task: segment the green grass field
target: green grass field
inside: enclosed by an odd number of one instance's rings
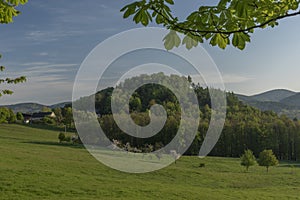
[[[239,164],[239,159],[225,158],[214,158],[210,157],[203,159],[195,157],[182,157],[177,163],[159,171],[143,174],[128,174],[113,170],[98,162],[82,147],[63,144],[58,144],[57,139],[58,131],[45,130],[18,125],[0,125],[0,200],[13,199],[96,199],[179,199],[293,199],[300,199],[300,168],[290,168],[284,163],[277,167],[270,168],[270,173],[266,173],[266,169],[258,166],[252,167],[247,174]],[[200,168],[199,163],[206,163],[205,168]]]

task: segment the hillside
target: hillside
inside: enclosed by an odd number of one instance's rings
[[[64,103],[60,103],[52,105],[44,105],[36,103],[23,103],[11,105],[0,105],[0,107],[6,107],[12,109],[15,113],[19,112],[24,113],[30,113],[39,112],[43,110],[43,108],[51,108],[51,109],[59,107],[63,107],[67,104],[70,104],[70,102],[62,102]]]
[[[244,102],[247,103],[249,105],[259,109],[263,111],[273,111],[279,114],[280,114],[285,110],[298,110],[298,108],[294,106],[290,106],[282,103],[280,102],[262,101],[247,101],[249,102]]]
[[[261,101],[265,101],[280,102],[281,100],[296,94],[297,93],[289,90],[283,89],[275,89],[277,90],[266,91],[268,92],[263,92],[263,93],[251,96],[250,97],[251,100]]]
[[[0,106],[1,107],[7,107],[11,109],[16,113],[16,112],[27,113],[39,112],[40,111],[45,107],[48,107],[46,106],[41,104],[35,103],[19,103],[21,104],[10,105],[6,105]]]
[[[185,156],[179,159],[177,163],[159,171],[143,174],[127,174],[109,168],[100,163],[83,148],[65,144],[58,144],[57,139],[58,132],[17,125],[0,125],[0,148],[1,152],[0,169],[0,199],[43,199],[47,200],[56,199],[82,199],[91,200],[95,199],[108,200],[125,199],[123,200],[142,199],[148,200],[157,199],[175,200],[188,199],[209,199],[213,200],[226,199],[295,199],[299,198],[300,182],[300,168],[296,167],[292,169],[284,163],[277,167],[270,168],[270,172],[266,174],[266,169],[258,166],[251,167],[247,174],[240,164],[239,159],[229,158],[208,157],[203,159]],[[199,168],[200,163],[205,163],[205,167]],[[156,162],[155,157],[148,162]]]
[[[229,157],[238,157],[243,153],[245,149],[252,149],[257,157],[263,149],[272,149],[277,157],[282,160],[296,160],[300,159],[300,149],[292,147],[295,143],[300,145],[300,122],[284,117],[280,117],[273,112],[264,112],[258,109],[240,102],[238,98],[232,93],[227,93],[227,116],[222,134],[210,155],[214,156]],[[180,125],[181,113],[180,105],[176,97],[167,88],[154,84],[146,84],[135,91],[129,101],[129,105],[131,113],[131,118],[138,124],[142,126],[149,124],[149,115],[148,111],[154,103],[158,103],[164,107],[168,115],[165,125],[155,136],[147,138],[136,138],[124,133],[115,122],[111,110],[111,97],[113,88],[108,88],[99,92],[95,95],[83,98],[76,102],[77,108],[81,108],[88,111],[91,105],[91,98],[95,98],[95,108],[100,117],[99,119],[102,129],[110,140],[118,140],[123,144],[130,143],[131,146],[140,149],[150,144],[157,150],[161,146],[167,145],[176,134]],[[201,112],[201,121],[197,133],[196,138],[193,142],[191,147],[186,151],[186,155],[197,155],[202,144],[211,118],[211,105],[208,88],[204,88],[199,85],[194,85],[193,88],[198,98],[199,108]],[[145,79],[149,79],[149,77],[145,75],[126,80],[123,84],[117,87],[121,89],[126,86],[133,86]],[[172,76],[167,80],[172,85],[178,85],[183,82],[184,77]],[[154,80],[161,78],[161,74],[152,74],[150,79]],[[282,109],[279,102],[275,102],[280,111],[284,111],[290,108],[286,106]],[[121,115],[121,121],[126,121],[129,116]],[[221,91],[215,89],[215,94],[221,94]],[[118,99],[119,103],[125,99]],[[273,109],[272,104],[268,106]],[[289,134],[293,132],[296,136]],[[190,119],[185,121],[192,121]],[[92,135],[86,137],[93,137]],[[93,141],[97,141],[98,138]]]
[[[278,89],[276,90],[268,91],[263,93],[251,96],[248,96],[239,94],[235,95],[243,102],[249,105],[259,109],[263,111],[273,111],[280,115],[285,115],[293,119],[294,117],[300,118],[300,94],[292,91],[282,89]]]
[[[283,99],[280,101],[281,103],[287,105],[296,107],[300,108],[300,93],[298,93],[296,94],[291,96]]]

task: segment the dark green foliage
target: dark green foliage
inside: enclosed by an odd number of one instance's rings
[[[58,136],[58,138],[60,143],[64,141],[66,137],[64,133],[60,132]]]
[[[62,118],[63,116],[62,120],[63,124],[67,126],[69,128],[73,128],[74,126],[73,114],[72,109],[71,107],[66,106],[62,109],[61,113],[62,111]]]
[[[56,118],[55,119],[58,125],[62,123],[63,119],[62,110],[61,108],[54,108],[53,111],[55,114]]]
[[[15,115],[12,110],[5,107],[1,107],[0,110],[0,123],[15,123],[17,119]]]
[[[238,98],[232,93],[227,93],[227,114],[224,129],[218,142],[210,154],[214,156],[235,157],[240,157],[246,149],[252,149],[255,156],[265,149],[272,149],[277,157],[283,160],[300,160],[300,122],[292,120],[284,116],[279,117],[275,112],[265,111],[264,112],[240,102]],[[111,140],[116,139],[125,144],[129,142],[131,146],[141,149],[147,144],[155,145],[155,143],[160,142],[164,145],[168,144],[176,135],[181,117],[180,107],[176,98],[167,88],[156,85],[147,84],[141,87],[134,93],[133,98],[140,98],[142,106],[140,110],[140,104],[131,105],[131,117],[138,125],[147,125],[150,121],[148,110],[153,103],[158,103],[164,106],[168,114],[168,118],[164,127],[158,134],[150,138],[144,139],[132,137],[122,132],[116,124],[111,114],[110,106],[103,109],[106,112],[102,112],[103,105],[98,102],[110,102],[111,87],[96,94],[96,109],[100,112],[101,116],[99,120],[101,126],[106,134]],[[211,113],[210,98],[208,88],[204,88],[198,85],[193,84],[193,86],[198,98],[201,119],[197,134],[191,146],[186,153],[189,155],[197,155],[203,141],[209,125]],[[125,84],[134,84],[138,79],[147,78],[147,76],[128,79]],[[174,83],[179,82],[182,77],[173,76]],[[98,106],[102,105],[101,110]]]
[[[262,166],[266,167],[268,173],[268,170],[270,166],[274,166],[278,165],[279,162],[278,161],[275,155],[274,155],[272,150],[266,150],[262,151],[259,155],[259,158],[258,163],[261,167]]]
[[[64,141],[69,142],[71,142],[71,137],[70,136],[66,136],[64,139]]]
[[[94,98],[95,98],[95,106],[97,110],[96,111],[100,114],[102,115],[111,114],[111,97],[113,90],[113,88],[109,88],[102,90],[103,91],[97,93]],[[82,100],[85,101],[89,101],[87,100]]]
[[[55,125],[55,119],[51,117],[44,117],[42,120],[43,123],[49,125]]]
[[[66,135],[65,133],[61,132],[60,132],[58,136],[59,141],[60,143],[65,142],[70,143],[68,142],[72,142],[70,141],[72,140],[70,135]],[[74,142],[76,141],[72,141],[74,143],[80,144],[80,138],[79,141],[77,137],[76,139],[78,141]]]
[[[75,135],[75,137],[71,139],[73,144],[82,144],[81,138],[77,135],[76,137]]]
[[[205,167],[205,163],[200,163],[199,166],[200,168],[204,168]]]
[[[17,112],[16,116],[17,120],[22,121],[24,121],[24,118],[22,113],[21,112]]]

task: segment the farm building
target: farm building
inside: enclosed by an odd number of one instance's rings
[[[38,121],[44,119],[42,118],[48,117],[55,118],[56,116],[54,112],[37,112],[39,113],[27,114],[23,114],[25,124],[26,123],[30,123],[34,121]]]

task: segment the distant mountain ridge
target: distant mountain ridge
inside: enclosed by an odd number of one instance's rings
[[[276,90],[271,90],[260,94],[249,96],[237,94],[237,97],[242,101],[247,104],[257,108],[264,111],[270,110],[275,112],[281,115],[283,114],[286,115],[291,118],[296,118],[294,117],[300,118],[300,93],[284,89],[274,89]]]
[[[277,90],[273,90],[261,93],[262,94],[253,95],[252,98],[258,101],[268,101],[279,102],[284,99],[294,95],[297,94],[296,92],[284,89],[275,89]]]
[[[273,111],[280,115],[284,114],[291,118],[296,118],[300,119],[300,93],[284,89],[276,89],[272,90],[258,94],[250,96],[238,94],[235,94],[241,101],[249,105],[257,108],[263,111]],[[50,105],[45,105],[37,103],[23,103],[11,105],[0,105],[0,107],[7,107],[11,109],[15,112],[29,113],[40,112],[43,108],[47,107],[52,109],[59,107],[63,107],[67,104],[71,104],[71,102],[63,102],[58,104]]]
[[[45,107],[48,108],[52,109],[60,107],[64,107],[66,105],[72,103],[70,102],[64,102],[60,103],[52,105],[45,105],[37,103],[23,103],[8,105],[0,105],[0,107],[6,107],[12,109],[15,113],[19,112],[24,113],[33,113],[42,111]]]
[[[300,93],[296,93],[296,94],[281,100],[281,103],[291,106],[293,106],[300,107]]]

